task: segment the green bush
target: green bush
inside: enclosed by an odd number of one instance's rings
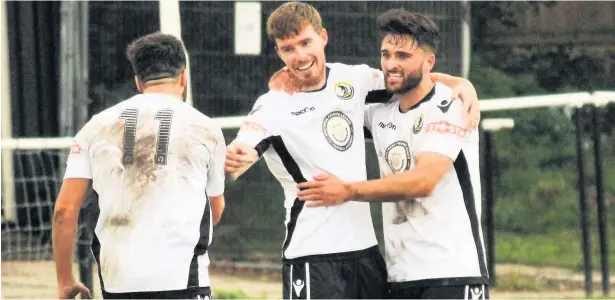
[[[500,117],[514,118],[515,126],[512,130],[493,133],[497,161],[493,171],[496,184],[495,226],[497,230],[514,233],[537,234],[579,229],[579,203],[575,129],[570,110],[563,108],[541,108],[520,110],[489,112],[483,114],[483,118]],[[474,83],[480,98],[496,98],[546,94],[546,90],[540,87],[538,75],[529,73],[512,75],[491,66],[478,56],[473,58],[470,80]],[[604,160],[603,164],[607,209],[607,215],[612,215],[615,210],[615,169],[608,167],[615,164],[615,136],[606,135],[603,144]],[[590,209],[591,222],[595,225],[595,193],[593,187],[595,174],[593,166],[593,144],[588,133],[583,143],[586,148],[586,158],[587,192]],[[573,92],[573,88],[561,85],[557,92]],[[615,225],[615,218],[608,218],[611,226]]]

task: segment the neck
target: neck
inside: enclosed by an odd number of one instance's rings
[[[182,93],[180,89],[178,89],[178,86],[173,84],[158,84],[156,85],[145,87],[142,91],[143,94],[163,94],[172,96],[177,98],[181,100],[183,97]]]
[[[423,77],[423,79],[418,86],[404,94],[399,95],[400,107],[401,112],[407,112],[411,108],[422,100],[426,96],[427,96],[434,86],[434,82],[431,79],[429,75]]]
[[[322,88],[326,83],[327,77],[326,72],[327,68],[326,65],[323,69],[321,76],[317,83],[313,84],[306,85],[302,85],[301,90],[302,92],[306,92],[318,90]]]

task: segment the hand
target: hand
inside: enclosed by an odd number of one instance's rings
[[[462,110],[464,115],[463,116],[466,123],[466,129],[472,130],[478,127],[480,120],[480,107],[476,90],[470,81],[463,79],[457,84],[452,88],[452,95],[453,99],[461,99],[463,103]]]
[[[251,166],[254,163],[258,160],[258,154],[256,150],[246,145],[240,144],[232,144],[227,146],[226,158],[225,163],[225,173],[229,174],[235,179]]]
[[[81,294],[83,299],[91,299],[91,295],[89,289],[82,283],[74,280],[67,284],[58,284],[58,299],[73,299],[77,296]]]
[[[299,200],[308,201],[306,204],[307,207],[332,206],[341,204],[350,197],[350,193],[345,186],[343,181],[333,175],[327,174],[313,176],[314,181],[300,183],[296,186],[301,190],[297,193]]]
[[[292,95],[294,93],[301,91],[301,86],[299,81],[295,77],[288,69],[289,68],[285,66],[272,75],[268,84],[270,90],[279,91],[280,90]]]

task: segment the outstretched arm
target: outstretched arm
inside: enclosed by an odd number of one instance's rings
[[[478,143],[475,133],[471,136],[469,131],[463,128],[463,121],[461,117],[461,103],[453,100],[448,111],[442,112],[438,111],[425,126],[424,140],[421,144],[413,146],[417,154],[416,165],[409,170],[384,177],[380,179],[360,182],[343,182],[334,176],[328,174],[315,176],[313,181],[302,183],[298,185],[299,190],[298,195],[299,199],[310,201],[307,206],[322,206],[335,205],[349,200],[366,201],[387,201],[430,196],[438,184],[451,168],[466,142],[473,143]],[[380,164],[380,168],[390,168],[385,164]]]
[[[409,198],[426,197],[430,196],[437,184],[451,167],[454,162],[451,158],[438,153],[426,152],[418,154],[416,168],[389,176],[374,180],[346,183],[332,175],[324,175],[316,176],[315,180],[298,184],[299,191],[298,196],[300,200],[310,201],[306,206],[329,206],[352,200],[357,201],[373,201],[382,202],[400,200]]]
[[[245,144],[238,142],[233,142],[227,147],[225,167],[225,172],[230,176],[232,180],[235,180],[244,173],[259,159],[257,151],[253,148]]]
[[[248,114],[247,119],[240,128],[235,139],[227,146],[226,155],[225,172],[230,176],[231,180],[235,180],[251,167],[255,163],[259,160],[260,156],[266,151],[269,145],[268,139],[271,135],[271,129],[279,125],[275,124],[276,116],[267,105],[267,96],[263,95],[255,103],[252,111]]]

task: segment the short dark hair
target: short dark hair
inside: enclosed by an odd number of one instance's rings
[[[434,53],[436,53],[440,42],[440,35],[438,27],[434,22],[424,15],[407,11],[403,9],[391,9],[379,16],[377,22],[383,38],[388,34],[397,35],[408,35],[422,48],[428,48]]]
[[[322,22],[320,14],[312,5],[301,2],[287,2],[278,7],[269,17],[267,21],[267,34],[271,40],[287,38],[299,34],[304,25],[311,25],[315,31],[315,32],[320,33],[322,29]]]
[[[175,78],[186,68],[186,58],[185,49],[182,41],[173,35],[156,32],[141,37],[132,42],[127,48],[126,53],[127,58],[130,62],[135,75],[144,83],[152,80],[156,80],[166,78]]]

